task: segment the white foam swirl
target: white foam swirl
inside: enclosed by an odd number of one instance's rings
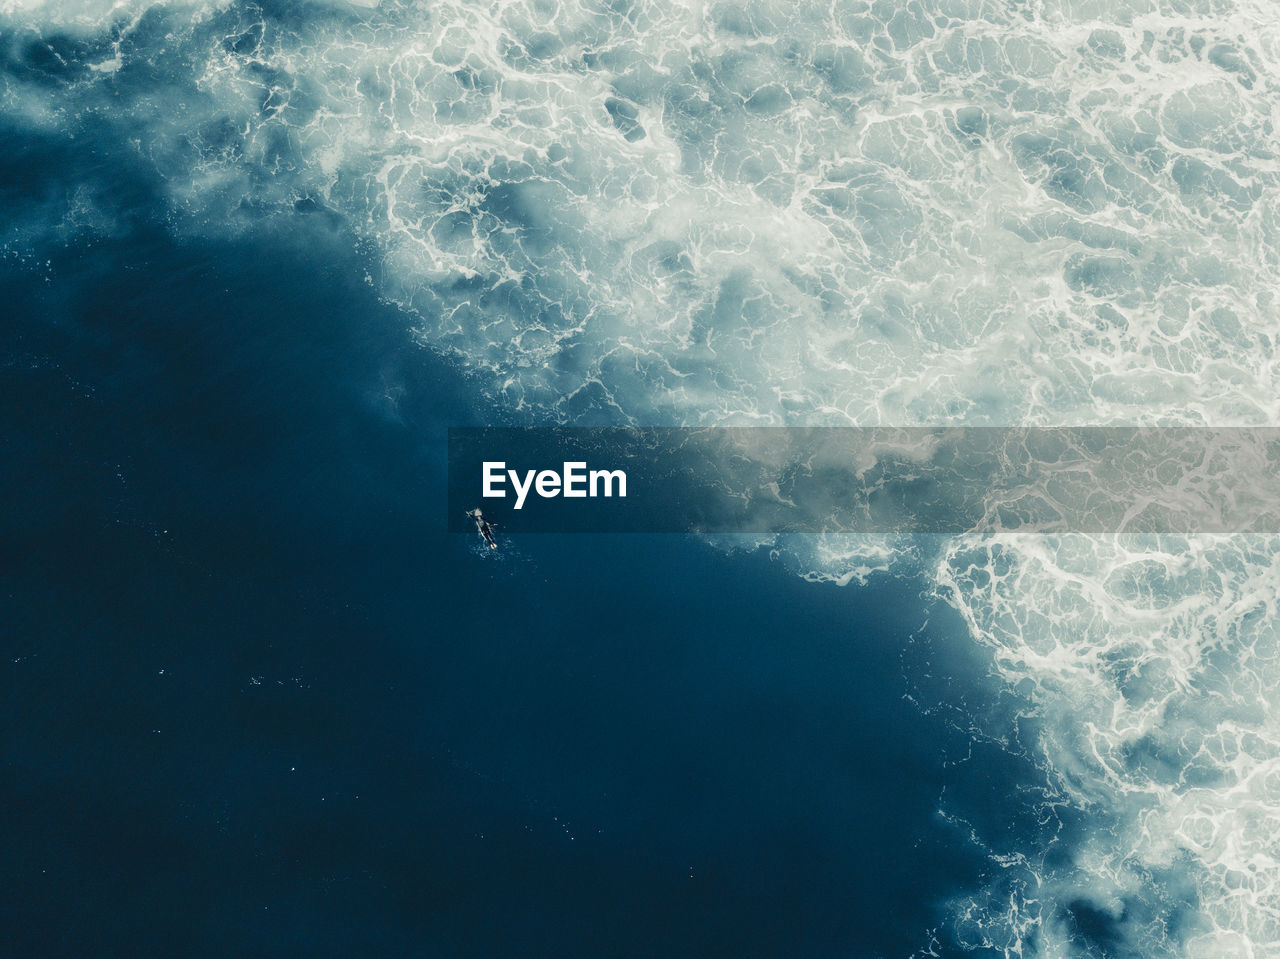
[[[1199,957],[1276,955],[1280,945],[1280,720],[1276,707],[1280,676],[1280,541],[1273,537],[1047,537],[1008,535],[951,541],[938,564],[936,580],[992,655],[998,675],[1025,698],[1041,731],[1035,745],[1056,794],[1110,827],[1092,832],[1065,866],[1038,869],[1039,889],[1015,897],[1005,918],[1030,917],[1031,925],[1003,945],[1009,955],[1022,943],[1036,941],[1040,955],[1069,955],[1073,933],[1058,911],[1063,904],[1082,901],[1113,918],[1131,947],[1172,952],[1182,939],[1182,954]],[[1191,883],[1198,914],[1173,934],[1167,917],[1133,908],[1153,878],[1176,873]]]
[[[424,341],[482,370],[493,398],[529,415],[742,423],[1274,423],[1278,419],[1276,285],[1257,282],[1280,271],[1275,113],[1280,38],[1262,3],[1110,4],[1107,24],[1089,3],[1044,4],[1036,15],[983,2],[932,2],[907,5],[633,5],[621,10],[585,3],[341,7],[294,20],[249,6],[111,9],[109,34],[49,122],[109,103],[117,119],[139,129],[139,148],[167,178],[174,207],[208,230],[236,218],[318,201],[339,211],[381,251],[385,295],[419,312]],[[87,21],[82,7],[9,13],[45,39]],[[129,80],[162,41],[174,70],[153,70],[138,91]],[[6,98],[35,114],[46,97],[10,78]]]

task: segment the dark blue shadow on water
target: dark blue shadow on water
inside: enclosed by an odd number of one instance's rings
[[[411,344],[406,318],[376,301],[345,238],[317,227],[295,243],[265,236],[237,245],[179,246],[139,226],[128,239],[51,251],[48,271],[4,273],[3,293],[13,310],[3,328],[3,586],[0,607],[8,639],[0,675],[3,757],[0,953],[16,956],[906,956],[925,942],[944,899],[978,880],[984,862],[935,812],[964,737],[903,699],[902,652],[927,615],[915,587],[892,580],[848,590],[802,582],[760,553],[726,558],[691,538],[593,535],[507,541],[497,555],[443,529],[444,427],[485,422],[465,375]],[[1017,771],[993,762],[962,774],[989,778],[997,798]],[[959,644],[950,668],[970,693],[979,676]],[[932,630],[960,628],[936,613]]]

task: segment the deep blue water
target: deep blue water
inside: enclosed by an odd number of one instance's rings
[[[0,890],[4,955],[905,956],[925,945],[948,897],[979,881],[985,857],[936,814],[942,789],[997,834],[1018,770],[1007,757],[944,766],[968,750],[967,738],[903,698],[926,610],[918,584],[891,578],[848,589],[802,582],[761,553],[726,557],[693,538],[595,535],[509,539],[496,557],[444,529],[444,429],[502,415],[473,405],[465,376],[412,342],[402,317],[361,284],[349,239],[323,224],[221,244],[176,244],[142,219],[126,240],[50,248],[41,269],[9,268],[4,275],[3,396],[3,770]],[[957,624],[936,608],[927,630],[942,698],[971,696],[982,683]]]

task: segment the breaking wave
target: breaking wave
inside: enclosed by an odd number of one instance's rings
[[[98,139],[115,144],[74,188],[29,195],[0,230],[5,256],[27,258],[40,243],[135,230],[121,170],[157,181],[175,234],[226,237],[268,220],[332,219],[359,239],[379,294],[404,309],[421,341],[473,371],[476,386],[510,423],[779,425],[1054,424],[1278,425],[1280,310],[1272,277],[1280,274],[1280,159],[1275,148],[1280,86],[1280,25],[1268,0],[852,0],[839,4],[535,0],[492,3],[3,3],[0,90],[8,127],[70,147]],[[776,544],[808,577],[850,583],[884,571],[923,571],[989,654],[1004,712],[974,710],[973,733],[1034,757],[1044,772],[1043,816],[1061,825],[1021,844],[973,834],[992,851],[991,885],[957,900],[937,943],[1013,956],[1280,956],[1280,542],[1272,536],[999,535],[948,538],[797,538]]]

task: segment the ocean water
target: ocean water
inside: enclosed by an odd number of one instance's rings
[[[1280,18],[1265,0],[919,0],[844,4],[0,2],[4,422],[5,874],[4,941],[13,955],[271,954],[1280,957],[1280,559],[1274,535],[810,537],[755,542],[597,536],[512,540],[496,557],[443,534],[444,430],[449,425],[1278,425]]]
[[[177,247],[159,234],[59,251],[35,274],[9,276],[5,371],[6,565],[4,952],[10,955],[621,955],[900,955],[927,945],[952,896],[984,875],[988,858],[953,819],[958,808],[993,830],[1037,830],[1032,804],[989,809],[989,800],[1036,784],[1035,765],[997,751],[978,752],[952,716],[985,680],[958,616],[924,602],[924,584],[887,578],[867,591],[840,591],[790,575],[765,549],[730,558],[694,538],[666,536],[538,536],[490,551],[445,530],[443,427],[483,415],[459,371],[421,351],[364,283],[342,280],[340,239],[317,233]],[[926,713],[909,696],[938,671]]]

